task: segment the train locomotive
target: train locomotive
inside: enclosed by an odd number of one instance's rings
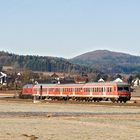
[[[21,95],[23,97],[28,97],[26,96],[34,97],[36,96],[42,99],[62,100],[67,100],[86,101],[95,101],[93,102],[105,101],[120,102],[120,103],[124,102],[125,104],[129,99],[130,101],[131,95],[130,88],[129,84],[125,83],[109,82],[103,82],[101,83],[94,83],[76,84],[40,84],[34,85],[28,84],[24,86]]]

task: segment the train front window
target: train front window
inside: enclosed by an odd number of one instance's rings
[[[124,90],[129,91],[129,87],[124,87]]]
[[[118,87],[118,91],[129,91],[129,87]]]

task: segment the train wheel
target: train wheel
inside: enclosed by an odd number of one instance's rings
[[[120,103],[122,103],[122,100],[120,100]]]
[[[125,99],[123,101],[125,104],[127,100]]]
[[[96,102],[98,100],[94,98],[93,101]]]
[[[114,98],[110,98],[111,102],[115,103],[116,100]]]

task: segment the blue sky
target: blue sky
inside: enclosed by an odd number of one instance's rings
[[[140,54],[140,0],[0,0],[0,52],[2,50],[18,54],[22,54],[26,55],[29,54],[33,55],[54,56],[69,58],[73,57],[86,52],[101,49],[105,49],[113,51],[123,52],[136,55]]]

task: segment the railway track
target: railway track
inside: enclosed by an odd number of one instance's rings
[[[102,112],[96,113],[90,113],[86,112],[88,113],[74,112],[0,112],[0,117],[3,117],[1,118],[6,117],[73,117],[80,116],[84,117],[82,116],[89,117],[98,116],[98,115],[102,116],[106,115],[104,116],[108,115],[106,116],[112,115],[110,116],[114,115],[116,116],[117,115],[140,115],[140,111],[139,113],[134,113],[126,112],[122,113],[118,112],[110,113],[100,113]]]
[[[47,103],[52,104],[59,104],[57,105],[62,104],[77,104],[81,105],[79,104],[84,105],[100,105],[111,106],[115,106],[113,107],[117,106],[121,106],[119,107],[123,106],[125,107],[126,106],[133,106],[140,107],[140,100],[131,100],[126,103],[113,103],[110,101],[93,102],[84,102],[80,101],[68,100],[67,101],[61,100],[60,101],[56,100],[36,100],[35,104],[36,103],[43,104]],[[10,97],[2,97],[4,98],[0,98],[1,101],[11,102],[22,103],[31,103],[31,105],[34,101],[31,99],[22,99]]]

